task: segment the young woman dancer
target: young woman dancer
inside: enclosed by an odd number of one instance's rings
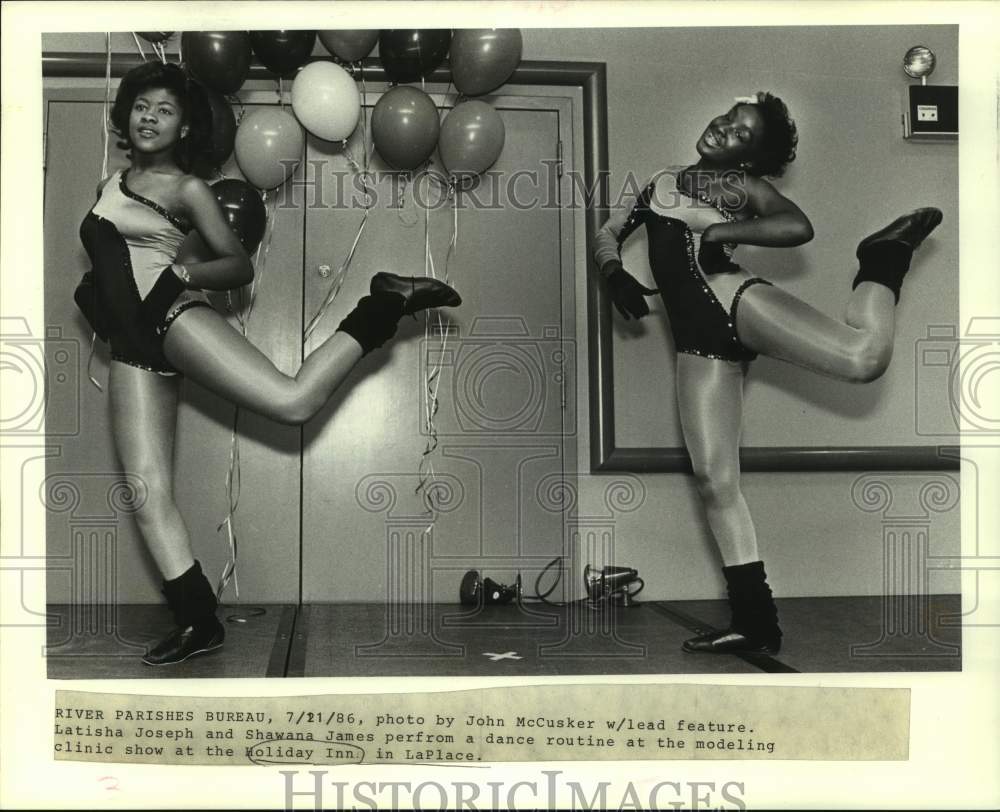
[[[782,635],[748,507],[740,488],[739,447],[743,410],[743,387],[749,362],[762,353],[845,381],[868,382],[882,375],[891,359],[894,334],[894,310],[913,251],[941,221],[942,213],[933,207],[915,210],[862,240],[856,250],[859,266],[841,323],[732,262],[735,245],[794,246],[808,242],[814,234],[807,216],[791,201],[779,193],[763,176],[779,177],[794,158],[798,132],[782,100],[768,93],[760,93],[711,121],[695,145],[700,158],[692,165],[669,169],[656,175],[634,201],[612,216],[596,235],[595,260],[617,309],[626,320],[649,314],[644,295],[662,294],[677,352],[676,388],[682,431],[710,528],[722,558],[732,616],[729,630],[690,639],[683,644],[684,651],[718,653],[779,652]],[[644,287],[622,267],[621,244],[639,225],[646,225],[651,269],[659,291]]]
[[[173,459],[180,375],[184,375],[238,405],[286,424],[302,424],[321,408],[362,356],[393,337],[399,317],[431,307],[460,305],[460,296],[446,284],[426,277],[406,278],[381,272],[372,279],[370,289],[332,335],[308,356],[295,376],[286,376],[214,310],[200,290],[228,290],[250,283],[254,270],[240,242],[229,228],[208,185],[189,173],[194,162],[210,149],[211,112],[201,88],[176,65],[148,62],[129,72],[121,81],[111,115],[113,128],[129,151],[131,165],[101,182],[97,201],[81,225],[81,237],[93,264],[89,285],[78,289],[77,300],[99,334],[110,342],[109,397],[114,442],[123,470],[141,481],[147,490],[134,518],[164,580],[163,590],[177,628],[147,651],[143,659],[149,665],[171,664],[221,647],[225,629],[216,617],[217,597],[193,555],[188,532],[173,496]],[[189,261],[177,254],[189,230],[196,230],[215,257],[207,261]]]

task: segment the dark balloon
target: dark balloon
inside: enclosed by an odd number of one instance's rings
[[[238,179],[223,179],[210,187],[219,203],[226,222],[239,239],[248,254],[253,255],[264,235],[267,219],[266,209],[258,192],[246,182]],[[191,229],[179,250],[175,261],[180,263],[203,262],[215,259],[215,254],[205,243],[197,229]]]
[[[250,40],[254,52],[266,68],[280,76],[290,75],[305,63],[313,52],[317,32],[308,30],[249,31]]]
[[[224,179],[212,185],[211,188],[219,202],[228,225],[239,238],[247,252],[251,254],[256,250],[264,234],[267,220],[266,208],[258,192],[246,182],[238,179]]]
[[[465,96],[478,96],[495,90],[507,81],[520,62],[522,51],[522,36],[519,29],[463,29],[455,32],[450,48],[450,64],[455,86]]]
[[[141,37],[151,43],[159,43],[167,40],[175,32],[169,31],[156,31],[152,32],[135,32]]]
[[[234,145],[237,126],[236,118],[231,105],[221,93],[210,88],[205,88],[207,97],[212,113],[212,159],[215,165],[221,167],[232,154]]]
[[[318,32],[319,39],[327,51],[344,62],[351,63],[361,60],[370,54],[379,38],[379,30],[335,30]]]
[[[375,106],[372,117],[372,134],[375,147],[381,157],[393,168],[399,170],[412,170],[421,165],[432,153],[437,143],[440,130],[438,110],[429,96],[417,87],[399,86],[390,90],[382,96]]]
[[[194,76],[207,86],[223,94],[233,94],[241,87],[248,76],[252,54],[249,36],[246,31],[189,31],[182,34],[181,45],[186,66]]]
[[[451,29],[395,30],[381,30],[379,41],[380,58],[385,69],[387,77],[391,82],[400,83],[414,82],[429,74],[442,63],[448,53],[452,34]]]

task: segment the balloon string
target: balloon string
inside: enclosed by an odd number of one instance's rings
[[[105,95],[103,117],[103,160],[101,172],[101,180],[107,177],[108,171],[110,135],[109,128],[109,121],[111,102],[110,98],[111,94],[111,34],[107,31],[106,37]]]
[[[307,325],[303,333],[303,342],[308,340],[340,292],[367,224],[376,190],[370,183],[369,160],[371,153],[367,145],[368,132],[366,106],[366,87],[361,70],[362,88],[362,156],[363,166],[359,165],[350,148],[346,139],[343,144],[343,154],[352,170],[361,177],[365,198],[363,215],[348,253],[330,283],[324,300],[319,309]]]
[[[87,366],[87,374],[90,381],[97,389],[103,392],[103,388],[91,371],[93,359],[95,355],[96,331],[93,331],[90,344],[90,351]]]
[[[439,392],[443,359],[446,353],[449,331],[439,310],[434,309],[434,316],[437,321],[437,332],[442,341],[437,353],[437,360],[433,367],[429,366],[425,375],[423,391],[425,420],[424,428],[428,438],[418,466],[418,482],[415,492],[423,494],[428,511],[433,517],[436,507],[434,486],[437,480],[432,457],[440,444],[435,419],[440,407]],[[427,173],[429,182],[439,183],[447,189],[447,194],[452,201],[453,215],[453,228],[446,257],[444,283],[450,284],[449,263],[457,242],[457,202],[452,184],[447,184],[435,174]],[[433,279],[437,277],[429,240],[429,206],[425,210],[425,270]],[[425,347],[429,347],[432,334],[430,310],[425,316]],[[430,533],[434,523],[433,518],[423,533]]]
[[[183,34],[179,31],[177,34],[178,64],[183,64],[182,41]]]
[[[131,32],[134,41],[139,53],[143,60],[143,61],[147,61],[147,58],[141,45],[138,37],[135,32]],[[155,51],[155,45],[154,48]]]
[[[108,175],[110,134],[109,129],[111,74],[111,37],[110,32],[106,32],[105,96],[102,119],[102,130],[103,152],[100,180],[104,180]],[[103,393],[103,388],[91,371],[96,351],[96,330],[93,330],[91,338],[87,366],[87,375],[91,383]],[[100,303],[95,295],[95,307],[99,307]]]
[[[166,53],[166,47],[165,43],[159,43],[158,45],[154,45],[154,50],[157,50],[160,57],[160,59],[163,64],[167,64],[168,61]]]
[[[216,598],[220,600],[231,580],[238,600],[239,594],[237,567],[238,553],[238,542],[235,527],[235,519],[240,497],[241,481],[240,440],[238,432],[239,406],[235,406],[230,441],[230,457],[225,482],[228,506],[227,515],[217,527],[217,533],[226,527],[229,557],[220,576],[216,590]],[[235,316],[244,339],[248,337],[249,320],[262,286],[276,223],[279,197],[275,196],[271,204],[264,237],[255,254],[254,262],[255,268],[254,278],[250,286],[249,299],[244,312],[232,309],[231,291],[227,291],[226,301],[229,312]],[[261,194],[266,207],[269,202],[266,190]],[[244,290],[240,289],[240,303],[242,308]]]

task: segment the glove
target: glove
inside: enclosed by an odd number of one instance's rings
[[[158,328],[170,307],[187,287],[174,271],[172,266],[169,266],[162,271],[151,289],[141,304],[142,309],[147,322]]]
[[[645,301],[644,296],[654,295],[660,291],[644,286],[616,262],[613,270],[606,277],[610,295],[615,306],[626,321],[633,317],[638,319],[649,314],[649,308]]]
[[[732,261],[725,249],[725,244],[716,242],[707,242],[702,238],[698,254],[698,264],[705,275],[712,275],[740,271],[740,266]]]

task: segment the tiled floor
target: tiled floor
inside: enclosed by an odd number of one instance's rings
[[[478,611],[455,605],[415,605],[387,608],[382,604],[318,604],[299,607],[268,604],[260,615],[248,607],[228,607],[221,616],[227,621],[227,644],[222,650],[173,667],[149,668],[138,659],[146,645],[170,629],[170,618],[163,606],[121,606],[115,619],[107,620],[67,606],[51,606],[48,655],[50,678],[198,678],[327,676],[648,674],[903,671],[961,671],[960,595],[890,601],[876,597],[790,598],[777,600],[784,637],[782,652],[775,657],[690,655],[680,651],[681,641],[703,630],[726,627],[729,612],[724,601],[648,602],[629,609],[594,610],[581,603],[559,608],[536,603],[486,607]]]

